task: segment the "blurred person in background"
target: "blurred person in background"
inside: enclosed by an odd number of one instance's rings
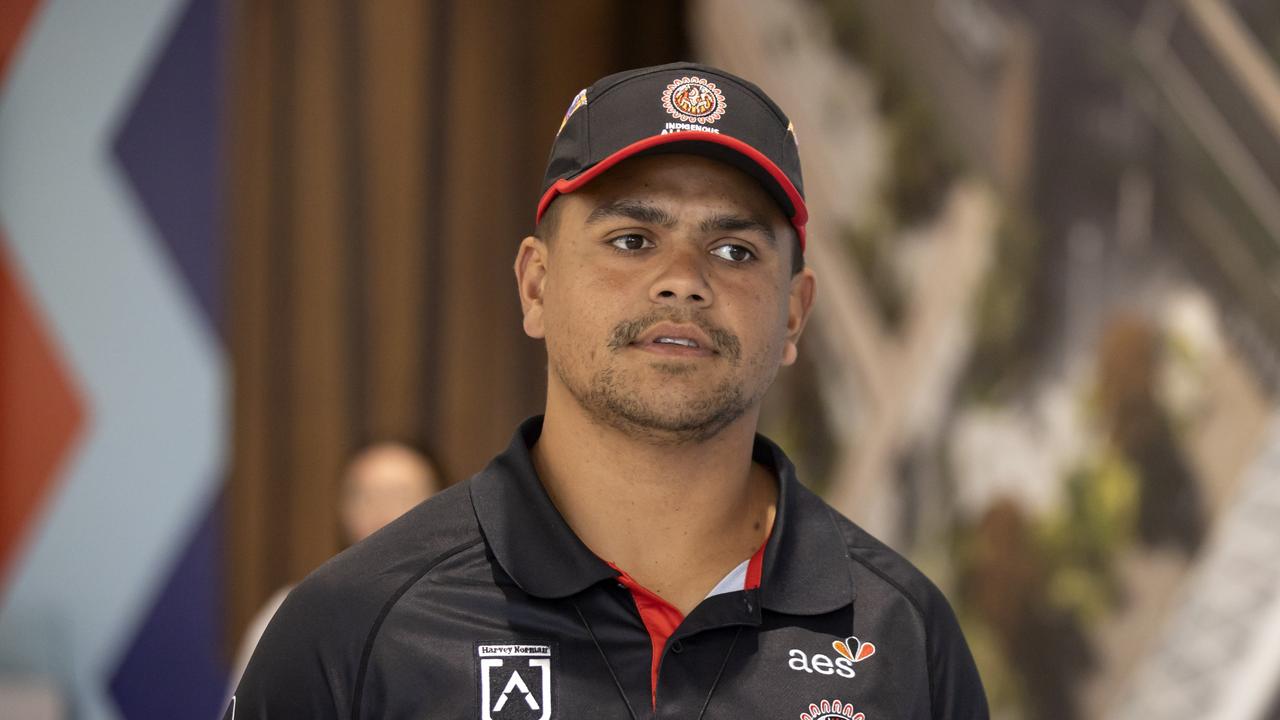
[[[354,454],[348,462],[343,473],[341,498],[338,517],[346,544],[351,545],[358,543],[442,489],[442,479],[431,461],[421,452],[403,443],[392,441],[384,441],[368,445]],[[263,632],[293,587],[288,584],[272,595],[247,626],[234,660],[229,689],[234,691]]]
[[[355,454],[349,463],[344,474],[340,512],[340,519],[345,538],[352,545],[365,539],[441,489],[442,483],[439,474],[428,458],[422,453],[400,442],[381,442],[369,446]]]

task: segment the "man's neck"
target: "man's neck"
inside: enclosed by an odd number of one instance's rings
[[[532,453],[539,478],[569,525],[594,553],[613,564],[687,614],[722,577],[756,551],[770,532],[776,507],[777,485],[772,472],[751,462],[758,408],[753,409],[708,440],[682,444],[655,444],[593,421],[577,402],[551,390],[541,435]]]

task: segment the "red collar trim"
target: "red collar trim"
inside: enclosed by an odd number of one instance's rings
[[[661,658],[668,641],[684,619],[684,615],[674,606],[657,594],[641,585],[627,573],[610,561],[609,566],[618,572],[617,581],[630,591],[642,621],[651,639],[651,704],[656,710],[656,689]],[[765,547],[768,541],[768,536],[749,561],[743,590],[759,589],[761,582]]]

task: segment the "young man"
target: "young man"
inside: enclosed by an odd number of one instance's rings
[[[680,63],[608,76],[575,97],[553,146],[534,236],[523,239],[514,264],[527,334],[545,340],[549,364],[546,414],[523,423],[508,449],[478,475],[446,491],[319,569],[290,595],[259,644],[227,717],[246,718],[702,718],[882,719],[987,717],[983,688],[955,619],[941,593],[909,564],[801,487],[783,451],[755,433],[762,398],[781,365],[791,364],[815,295],[815,275],[803,267],[805,208],[794,132],[782,111],[754,85],[712,67]]]

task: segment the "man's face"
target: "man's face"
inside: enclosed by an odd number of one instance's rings
[[[526,238],[516,263],[528,335],[546,339],[549,367],[549,393],[566,392],[599,423],[658,442],[679,443],[706,440],[746,413],[755,414],[780,365],[795,362],[795,346],[812,302],[814,282],[809,270],[792,275],[793,230],[779,208],[753,179],[728,165],[694,155],[657,155],[627,160],[575,193],[559,198],[553,239]]]

